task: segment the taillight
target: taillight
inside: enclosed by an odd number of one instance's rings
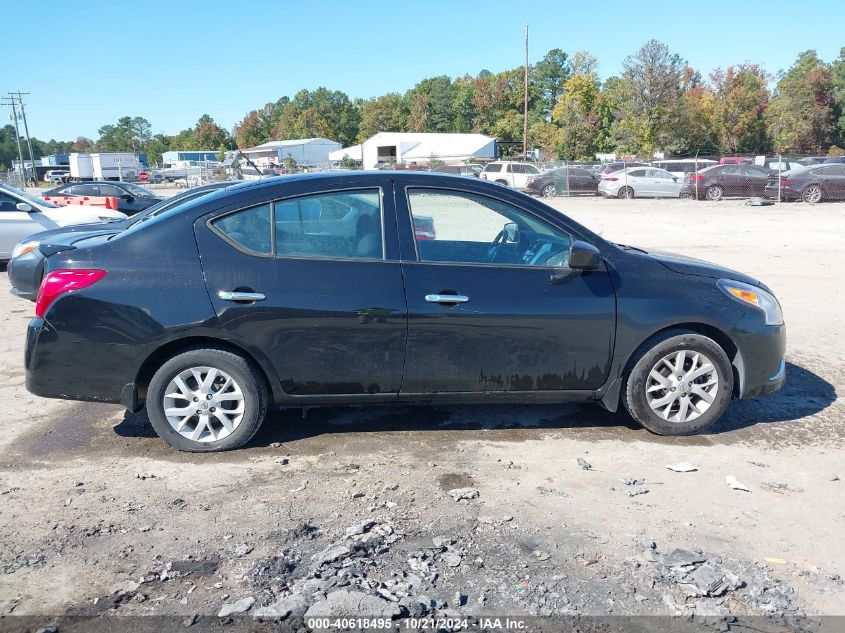
[[[602,180],[606,181],[610,181],[612,182],[620,180],[616,177],[610,177],[604,176],[603,175]]]
[[[35,311],[37,317],[43,317],[48,308],[54,300],[63,294],[88,287],[100,280],[107,274],[107,270],[95,269],[61,269],[48,273],[43,279],[38,292]]]
[[[781,177],[780,180],[780,184],[784,186],[788,185],[792,185],[792,183],[789,179]]]
[[[697,174],[692,174],[690,177],[690,181],[692,182],[696,181],[700,182],[703,181],[704,177],[703,175]]]

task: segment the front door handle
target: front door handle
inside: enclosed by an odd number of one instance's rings
[[[238,302],[248,302],[261,301],[265,299],[265,294],[258,292],[221,291],[218,292],[218,297],[222,300]]]
[[[450,304],[465,303],[469,301],[469,297],[464,295],[446,294],[429,294],[425,296],[425,300],[430,303]]]

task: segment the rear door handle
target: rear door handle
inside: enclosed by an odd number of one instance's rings
[[[425,300],[430,303],[450,304],[465,303],[469,301],[469,297],[464,295],[442,294],[429,294],[425,296]]]
[[[246,302],[261,301],[265,299],[265,294],[258,292],[249,292],[227,291],[221,291],[218,292],[218,297],[222,300],[240,302]]]

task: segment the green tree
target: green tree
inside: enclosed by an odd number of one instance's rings
[[[564,90],[564,85],[572,73],[572,68],[567,53],[559,49],[552,49],[533,67],[533,80],[536,84],[541,95],[538,101],[540,112],[544,117],[550,116],[552,110],[556,105],[560,96]]]
[[[115,125],[107,124],[98,129],[100,137],[96,143],[96,147],[101,151],[139,151],[142,147],[151,137],[151,127],[149,121],[142,117],[134,117],[124,116],[119,119]]]
[[[764,115],[769,98],[768,84],[768,76],[758,65],[745,63],[730,67],[725,72],[718,68],[711,75],[717,98],[715,110],[715,120],[721,151],[727,153],[744,153],[765,152],[768,145]]]
[[[378,97],[364,101],[362,105],[361,119],[356,142],[360,143],[381,131],[403,131],[405,120],[402,109],[402,97],[397,93],[388,93]]]
[[[453,131],[454,121],[453,104],[455,99],[454,88],[449,77],[444,75],[436,77],[424,79],[406,93],[405,98],[409,112],[408,127],[410,131],[429,132],[449,132]]]
[[[600,122],[596,108],[599,97],[599,85],[597,75],[593,72],[581,74],[574,74],[565,82],[562,93],[552,113],[552,118],[560,127],[556,151],[558,158],[570,160],[575,159],[593,159],[596,150],[595,144]]]
[[[814,50],[802,52],[791,68],[779,78],[775,94],[768,106],[765,117],[775,151],[803,154],[820,152],[830,146],[835,139],[836,129],[834,87],[832,81],[831,67],[821,61]]]
[[[834,113],[834,117],[837,127],[835,135],[838,147],[845,147],[845,46],[840,51],[839,57],[831,63],[831,81],[833,89],[833,95],[834,101],[833,105]]]
[[[144,146],[144,150],[147,155],[148,162],[151,164],[155,164],[159,165],[163,163],[162,154],[171,149],[171,137],[163,134],[155,134]]]

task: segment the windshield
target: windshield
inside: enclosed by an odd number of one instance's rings
[[[135,197],[155,197],[155,194],[151,191],[142,187],[129,183],[123,183],[123,187],[132,195]]]
[[[0,190],[6,190],[14,195],[34,204],[38,207],[45,208],[59,208],[58,205],[53,204],[42,199],[32,196],[26,192],[17,188],[4,184],[0,184]]]

